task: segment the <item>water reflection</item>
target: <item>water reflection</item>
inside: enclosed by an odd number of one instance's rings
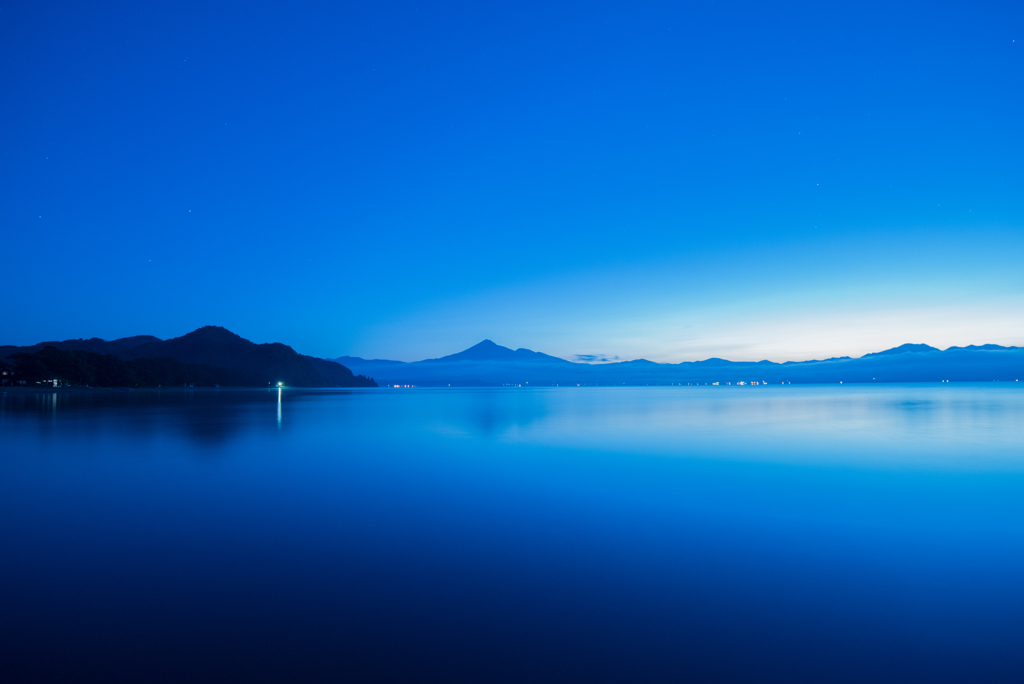
[[[599,388],[465,393],[426,400],[395,403],[396,420],[408,426],[416,415],[441,434],[470,436],[518,444],[627,453],[633,451],[681,456],[693,455],[794,462],[841,463],[877,466],[968,467],[1024,468],[1018,446],[1024,439],[1024,392],[986,386],[879,386],[860,388],[848,385],[840,387],[728,388]],[[983,442],[984,450],[974,448]]]
[[[25,392],[5,394],[0,402],[0,420],[17,423],[52,438],[108,435],[119,432],[147,439],[183,439],[195,445],[213,448],[269,430],[283,434],[291,430],[322,432],[325,424],[344,429],[347,439],[420,439],[428,435],[543,447],[688,456],[693,455],[800,462],[911,465],[927,467],[1021,467],[1019,446],[1024,440],[1024,392],[987,386],[846,386],[841,387],[695,388],[608,388],[333,391],[300,390],[252,391]],[[290,423],[283,425],[284,399],[290,402]]]
[[[437,430],[447,433],[488,438],[500,437],[511,430],[521,429],[550,417],[552,409],[557,410],[553,405],[550,394],[547,390],[530,390],[523,392],[504,389],[485,389],[481,390],[458,390],[450,393],[443,390],[442,399],[431,408],[429,418]]]
[[[1024,392],[988,387],[845,387],[492,390],[213,391],[7,393],[0,400],[0,660],[10,681],[572,681],[1024,681],[1024,545]]]
[[[100,440],[121,434],[146,441],[183,439],[190,444],[210,450],[252,433],[272,429],[280,430],[282,425],[282,398],[263,391],[154,390],[150,391],[70,391],[50,393],[28,392],[9,392],[0,403],[0,418],[13,427],[13,420],[22,429],[34,430],[39,436],[48,439]]]

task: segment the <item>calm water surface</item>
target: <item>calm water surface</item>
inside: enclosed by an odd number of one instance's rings
[[[1024,682],[1024,392],[1018,384],[961,385],[309,391],[15,394],[0,396],[0,677],[8,681],[493,681]]]

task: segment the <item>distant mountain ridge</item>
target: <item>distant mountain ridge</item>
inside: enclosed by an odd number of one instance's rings
[[[951,347],[944,351],[925,344],[907,344],[855,358],[835,357],[830,359],[777,363],[766,360],[755,362],[736,362],[714,357],[699,361],[667,364],[640,359],[595,365],[574,362],[525,349],[510,349],[485,340],[464,351],[439,358],[407,363],[388,360],[367,360],[349,356],[339,358],[357,372],[371,374],[385,384],[415,384],[423,386],[551,385],[589,384],[608,385],[690,384],[750,382],[900,382],[954,380],[1017,380],[1024,375],[1024,349],[989,344],[966,347]]]
[[[971,345],[964,347],[950,347],[945,351],[956,350],[977,350],[996,351],[1020,349],[1019,347],[1009,347],[992,344],[986,344],[982,345]]]
[[[344,356],[335,358],[330,360],[347,365],[382,365],[395,366],[413,364],[427,364],[461,362],[499,361],[508,362],[536,362],[569,364],[574,363],[567,360],[523,348],[514,350],[498,345],[490,340],[486,339],[481,342],[461,352],[442,357],[413,362],[407,362],[379,359],[369,360],[358,357]]]
[[[256,344],[218,326],[206,326],[177,338],[164,340],[151,336],[137,336],[108,342],[97,338],[86,340],[68,340],[56,343],[43,343],[29,347],[0,347],[0,359],[20,358],[23,363],[43,364],[33,372],[43,373],[47,368],[56,375],[56,364],[62,368],[83,367],[108,367],[116,370],[117,377],[132,375],[156,383],[155,378],[167,376],[177,379],[189,373],[201,383],[259,387],[280,382],[293,387],[373,387],[377,384],[370,378],[353,374],[348,367],[331,361],[299,354],[290,347],[280,343]],[[128,368],[82,356],[72,357],[51,352],[42,354],[48,347],[58,351],[92,354],[99,357],[112,356],[125,362],[159,359],[170,359],[188,368],[166,366],[152,371],[153,364],[134,365]],[[37,355],[33,361],[22,355]]]
[[[879,352],[866,354],[860,358],[883,356],[887,356],[910,353],[935,352],[942,351],[937,348],[924,344],[913,344],[908,343],[900,346]]]
[[[514,350],[498,345],[490,340],[486,339],[481,342],[461,352],[439,358],[425,360],[417,363],[446,363],[464,361],[512,361],[554,363],[573,363],[567,360],[523,348]]]

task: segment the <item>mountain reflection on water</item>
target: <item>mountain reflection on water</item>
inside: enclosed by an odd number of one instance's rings
[[[0,661],[15,680],[292,681],[364,680],[505,681],[1020,681],[1024,673],[1024,452],[1024,393],[1013,383],[962,385],[376,390],[265,390],[9,393],[0,395]]]

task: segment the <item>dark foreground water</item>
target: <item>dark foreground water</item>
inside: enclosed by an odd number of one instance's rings
[[[283,391],[223,392],[7,394],[0,397],[0,680],[157,681],[716,682],[1024,682],[1024,388],[1014,383],[986,385],[454,390]]]

